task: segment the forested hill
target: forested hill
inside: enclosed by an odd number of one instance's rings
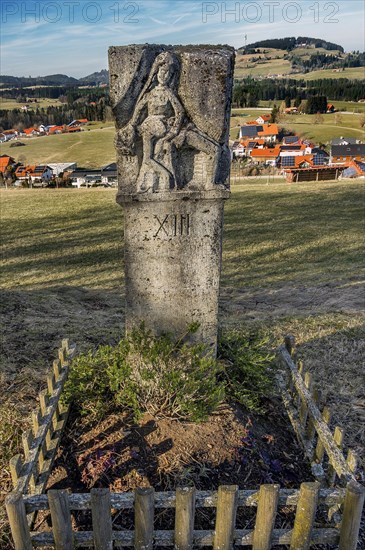
[[[41,86],[67,86],[65,87],[85,85],[108,84],[109,77],[107,69],[101,71],[92,73],[92,74],[79,79],[74,78],[63,74],[56,74],[44,76],[30,77],[16,77],[8,75],[0,75],[0,88],[17,88]]]
[[[308,37],[302,37],[290,37],[275,39],[268,39],[252,43],[246,46],[242,46],[239,50],[247,52],[257,48],[272,48],[290,51],[297,47],[306,47],[322,48],[330,51],[336,50],[344,53],[344,48],[337,44],[329,42],[323,39]]]

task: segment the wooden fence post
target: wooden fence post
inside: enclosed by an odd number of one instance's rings
[[[214,544],[213,546],[214,550],[227,550],[232,549],[235,524],[238,495],[238,485],[229,485],[225,486],[223,485],[218,487],[218,496],[215,529]]]
[[[306,437],[310,446],[311,446],[312,451],[312,455],[314,454],[313,443],[315,436],[316,432],[313,420],[311,416],[310,416],[308,420],[306,432]],[[317,387],[313,386],[312,389],[312,396],[314,404],[318,407],[320,402],[321,394]]]
[[[58,490],[48,490],[48,499],[52,522],[52,528],[56,550],[69,550],[73,548],[73,536],[70,511],[67,492]]]
[[[176,500],[175,523],[174,546],[175,550],[191,550],[193,546],[194,514],[195,516],[195,487],[188,487],[184,488],[176,488]]]
[[[99,489],[91,489],[90,493],[91,495],[91,500],[92,520],[94,544],[95,550],[113,550],[112,530],[111,507],[111,503],[110,490],[107,488],[101,488]]]
[[[6,497],[5,502],[7,512],[12,535],[14,544],[15,550],[32,550],[32,545],[25,507],[22,494],[19,492],[14,492]]]
[[[356,550],[364,501],[365,493],[365,488],[355,481],[350,481],[347,485],[340,534],[339,550]]]
[[[318,497],[320,486],[319,482],[310,483],[306,482],[301,484],[298,503],[297,506],[293,530],[290,543],[290,550],[308,550],[310,547],[312,531],[316,513],[318,501]]]
[[[346,461],[350,470],[353,474],[356,474],[356,470],[357,472],[359,458],[357,454],[354,450],[350,449],[348,449],[348,451]]]
[[[260,487],[258,502],[258,507],[256,515],[256,521],[253,536],[253,550],[268,550],[271,546],[272,533],[274,526],[279,495],[279,485],[267,484]]]
[[[301,426],[303,431],[303,435],[305,435],[305,426],[307,421],[308,411],[307,405],[306,405],[305,401],[301,401],[301,403],[299,413],[299,417]],[[312,377],[311,373],[307,372],[306,372],[304,378],[304,382],[306,387],[310,392],[311,390],[312,381]]]
[[[151,486],[150,488],[137,488],[135,491],[135,538],[134,547],[138,550],[153,550],[154,516],[154,490]]]
[[[333,438],[339,449],[343,449],[342,448],[344,437],[344,430],[338,426],[336,426],[335,429],[334,433]],[[336,472],[332,464],[330,462],[328,466],[327,478],[327,482],[328,486],[333,486],[335,482],[336,478]]]
[[[10,472],[12,480],[13,488],[15,489],[19,478],[21,474],[23,464],[22,459],[20,454],[19,454],[12,457],[9,462],[10,470]]]
[[[323,444],[320,438],[318,438],[318,440],[314,456],[317,463],[321,464],[323,459],[325,449]],[[322,413],[322,418],[324,422],[328,425],[331,419],[331,413],[330,409],[326,406],[325,406]]]

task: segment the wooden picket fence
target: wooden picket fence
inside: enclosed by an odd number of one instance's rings
[[[109,550],[114,547],[133,547],[139,550],[150,550],[155,546],[172,546],[178,550],[186,550],[196,547],[212,546],[214,550],[227,549],[237,546],[251,546],[255,550],[268,550],[275,544],[290,545],[290,550],[304,550],[315,544],[338,544],[340,550],[356,550],[361,514],[364,498],[364,491],[356,482],[350,481],[346,488],[332,489],[321,489],[319,482],[302,483],[299,490],[279,489],[278,485],[262,485],[258,491],[238,490],[237,486],[220,486],[218,491],[196,491],[192,488],[179,489],[175,492],[155,493],[154,488],[139,488],[133,493],[110,493],[109,489],[93,489],[87,494],[70,494],[65,491],[49,490],[46,495],[26,496],[14,491],[7,497],[6,505],[16,550],[30,550],[35,547],[53,546],[57,549],[71,549],[77,547],[91,547],[101,550]],[[316,528],[315,523],[316,513],[319,506],[331,507],[336,506],[343,507],[341,527]],[[50,510],[52,530],[44,532],[31,532],[26,516],[40,510]],[[194,518],[196,510],[201,507],[215,508],[215,527],[211,530],[194,530]],[[154,530],[155,509],[175,508],[175,530]],[[92,510],[92,531],[73,531],[71,513],[78,510]],[[236,529],[236,515],[240,507],[256,507],[255,527],[251,529]],[[293,526],[285,529],[274,528],[277,511],[283,506],[292,506],[296,511]],[[134,530],[123,530],[113,529],[113,515],[134,508]]]
[[[355,478],[358,465],[358,458],[355,452],[349,449],[345,460],[343,447],[344,435],[344,429],[336,425],[333,435],[329,427],[331,412],[328,406],[324,406],[322,412],[318,409],[321,398],[320,392],[313,382],[311,372],[305,372],[302,361],[296,366],[294,359],[295,340],[293,336],[289,335],[285,337],[284,344],[278,348],[277,356],[279,364],[283,367],[286,374],[285,380],[278,378],[279,385],[281,389],[284,404],[294,430],[312,467],[312,473],[316,479],[327,486],[342,485]]]
[[[289,545],[291,550],[305,550],[316,544],[338,544],[339,550],[356,550],[365,490],[355,479],[355,454],[349,453],[346,461],[339,446],[339,439],[331,434],[328,427],[328,415],[321,414],[314,402],[318,397],[307,374],[303,379],[292,358],[293,339],[288,337],[278,352],[279,361],[289,370],[290,386],[283,388],[283,396],[299,438],[311,460],[317,482],[302,483],[299,489],[282,489],[276,484],[260,486],[259,490],[239,490],[237,486],[220,486],[218,491],[197,491],[193,488],[178,489],[174,492],[155,492],[153,488],[140,488],[128,493],[110,493],[109,489],[93,489],[88,494],[73,494],[63,491],[50,490],[43,495],[69,410],[59,402],[68,373],[70,359],[74,356],[75,348],[70,348],[67,340],[63,341],[59,356],[47,378],[47,390],[40,393],[40,411],[33,414],[33,431],[24,433],[23,441],[25,461],[18,455],[11,460],[11,471],[14,489],[6,499],[6,506],[14,543],[16,550],[29,550],[35,547],[51,547],[64,550],[79,547],[93,547],[99,550],[126,547],[148,550],[156,546],[173,546],[177,549],[190,549],[194,547],[212,546],[215,550],[249,545],[255,550],[268,550],[275,544]],[[195,529],[194,522],[200,508],[215,509],[214,530]],[[174,509],[174,529],[155,529],[156,510]],[[75,530],[75,515],[80,510],[91,511],[92,531]],[[236,525],[244,507],[256,510],[254,528],[242,529]],[[50,512],[52,527],[45,531],[32,531],[36,514]],[[293,510],[293,524],[280,529],[276,520],[281,508]],[[134,510],[134,528],[121,530],[115,520],[122,513],[130,514]],[[340,487],[324,487],[326,479],[331,486],[339,480]],[[323,524],[324,510],[328,519],[324,527],[317,527]],[[324,468],[324,455],[328,456],[328,467]]]
[[[24,452],[24,461],[20,455],[14,456],[10,461],[10,469],[14,490],[22,494],[29,492],[33,494],[40,494],[44,492],[52,467],[60,440],[69,412],[69,407],[61,404],[60,399],[64,385],[68,375],[70,361],[75,353],[75,347],[70,348],[67,340],[63,340],[62,345],[58,352],[58,359],[54,361],[52,369],[47,376],[47,388],[39,393],[39,409],[32,412],[32,429],[22,433],[22,440]]]

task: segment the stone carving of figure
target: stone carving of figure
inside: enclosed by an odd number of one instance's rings
[[[205,188],[212,186],[217,171],[221,147],[219,143],[198,129],[195,124],[189,121],[184,108],[177,94],[177,86],[180,74],[180,68],[177,56],[169,51],[161,53],[156,57],[147,80],[137,100],[133,114],[128,124],[119,130],[117,137],[117,146],[122,154],[129,156],[136,154],[135,144],[138,137],[142,139],[142,160],[136,184],[137,192],[158,191],[166,191],[182,187],[178,180],[176,172],[176,165],[179,161],[179,151],[188,148],[204,153],[209,157],[212,175],[209,179],[206,174],[203,183]]]

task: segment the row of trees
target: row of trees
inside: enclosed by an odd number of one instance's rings
[[[0,110],[0,131],[10,129],[22,130],[29,127],[38,126],[41,124],[48,125],[54,124],[59,125],[67,124],[76,119],[87,118],[88,120],[107,121],[112,120],[112,113],[108,97],[104,96],[96,102],[81,102],[75,101],[72,105],[67,102],[58,107],[52,106],[45,108],[38,108],[34,110],[22,111],[18,109],[6,110]]]
[[[345,79],[321,79],[309,82],[303,80],[285,79],[274,80],[270,79],[256,80],[248,76],[248,78],[235,82],[233,93],[233,103],[238,107],[256,107],[261,100],[282,101],[288,98],[296,102],[298,107],[301,101],[314,97],[324,96],[334,100],[357,101],[364,97],[364,80],[357,81]]]

